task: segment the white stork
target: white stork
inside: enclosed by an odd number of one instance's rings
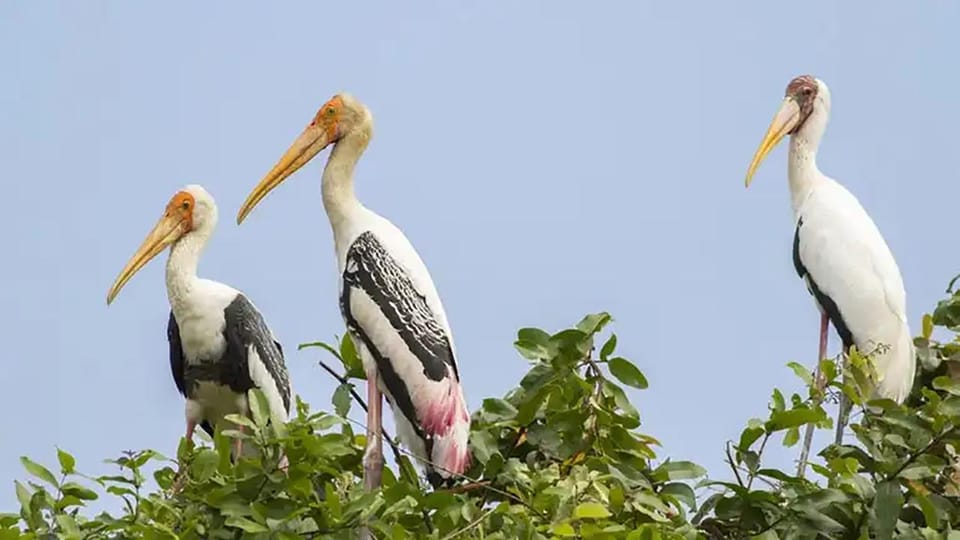
[[[289,413],[291,390],[282,350],[260,313],[242,293],[224,284],[196,276],[199,258],[217,223],[218,212],[213,197],[200,185],[189,185],[176,193],[169,202],[162,217],[124,268],[108,292],[107,303],[111,303],[124,285],[144,266],[167,246],[171,246],[166,268],[166,284],[171,311],[167,330],[172,374],[178,390],[186,399],[186,438],[190,440],[197,425],[212,436],[217,425],[229,414],[249,415],[247,391],[258,387],[268,399],[271,422],[284,422]],[[233,451],[235,456],[241,456],[242,441],[237,439]]]
[[[845,351],[855,344],[860,352],[873,355],[878,378],[875,382],[875,395],[902,403],[910,393],[915,375],[915,353],[906,314],[906,296],[901,275],[894,257],[873,221],[855,197],[839,183],[821,173],[816,164],[816,153],[828,121],[830,106],[830,93],[825,83],[808,75],[794,78],[787,87],[785,97],[750,165],[746,178],[748,188],[756,168],[783,137],[790,135],[788,177],[795,222],[793,260],[797,273],[805,282],[821,313],[819,359],[826,357],[828,319],[841,338]],[[841,395],[841,415],[837,428],[837,444],[842,437],[845,400]]]
[[[423,463],[430,483],[436,487],[465,472],[470,460],[468,445],[470,418],[461,386],[451,330],[440,299],[426,267],[404,234],[391,222],[363,206],[354,195],[353,171],[372,135],[373,117],[366,107],[348,94],[338,94],[323,105],[303,132],[261,182],[252,191],[238,213],[238,225],[267,194],[330,144],[334,144],[322,176],[322,200],[332,228],[340,276],[340,309],[363,362],[368,383],[368,443],[364,461],[367,488],[378,486],[383,464],[381,433],[381,391],[394,412],[399,440]]]

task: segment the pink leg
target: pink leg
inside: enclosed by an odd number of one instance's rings
[[[192,437],[194,433],[197,423],[188,419],[187,424],[185,437],[188,441],[192,441]]]
[[[381,403],[382,405],[381,395],[377,383],[377,374],[375,370],[367,371],[368,401],[367,428],[367,446],[364,458],[364,484],[366,489],[373,490],[381,484],[382,471],[384,463],[383,459],[381,429],[382,416]]]

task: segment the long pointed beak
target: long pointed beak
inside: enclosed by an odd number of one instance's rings
[[[751,162],[746,177],[746,187],[750,186],[754,173],[760,164],[774,147],[789,133],[796,127],[800,117],[800,108],[793,98],[787,97],[777,112]]]
[[[141,269],[151,260],[168,246],[183,235],[183,220],[171,215],[164,215],[155,226],[135,253],[128,262],[115,281],[108,292],[107,299],[107,305],[111,303],[125,284]]]
[[[290,147],[278,162],[251,192],[237,214],[237,225],[241,224],[246,217],[260,201],[266,197],[271,191],[287,178],[308,162],[328,145],[331,141],[327,131],[319,125],[309,125]]]

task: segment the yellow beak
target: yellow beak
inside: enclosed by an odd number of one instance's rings
[[[800,117],[800,109],[796,101],[792,97],[787,97],[777,112],[751,162],[746,177],[746,187],[750,186],[754,173],[761,163],[773,148],[789,133],[796,127]]]
[[[318,124],[308,126],[290,147],[278,162],[251,192],[237,214],[237,224],[239,225],[260,201],[268,195],[274,188],[308,162],[330,144],[330,138],[326,130]]]
[[[136,273],[165,248],[182,236],[184,220],[174,215],[164,215],[155,226],[121,272],[108,292],[107,299],[108,305],[112,302],[122,288]]]

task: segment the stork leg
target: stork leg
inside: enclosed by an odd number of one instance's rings
[[[826,353],[829,323],[829,319],[826,313],[821,313],[818,357],[815,372],[815,384],[817,391],[815,399],[814,406],[818,405],[825,386],[825,381],[819,367],[820,361],[826,357]],[[813,424],[808,424],[805,431],[803,445],[798,465],[797,476],[803,478],[808,458],[813,436],[814,428]]]
[[[381,432],[382,412],[381,407],[382,403],[381,396],[377,383],[378,377],[375,369],[367,370],[368,403],[367,426],[367,446],[364,458],[364,484],[366,489],[372,490],[380,486],[384,462],[383,457]]]

